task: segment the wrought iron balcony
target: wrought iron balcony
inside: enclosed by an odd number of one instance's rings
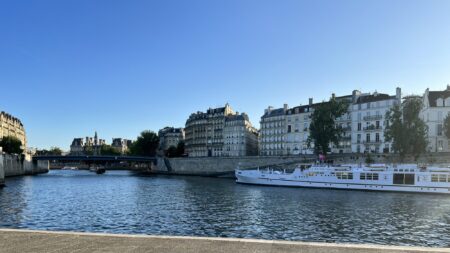
[[[382,119],[382,115],[373,115],[371,116],[367,116],[363,117],[363,120],[367,121],[376,120],[380,120]]]

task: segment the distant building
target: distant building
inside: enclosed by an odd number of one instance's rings
[[[225,117],[225,123],[223,131],[224,143],[223,156],[253,156],[258,155],[258,133],[257,129],[253,127],[251,123],[247,114],[243,113],[241,114],[229,115]]]
[[[185,137],[185,133],[184,128],[183,128],[166,127],[158,131],[159,141],[160,139],[160,149],[164,150],[164,151],[168,149],[172,146],[177,147],[180,141],[184,141]]]
[[[209,109],[205,112],[192,113],[186,122],[185,131],[185,150],[189,157],[204,157],[211,156],[215,157],[224,156],[228,156],[246,153],[251,154],[255,153],[257,149],[256,145],[255,134],[256,129],[253,129],[247,116],[244,114],[239,115],[233,111],[228,103],[224,107]],[[232,134],[230,129],[240,126],[246,129],[239,128],[239,134],[246,136],[245,140],[237,137],[236,134]],[[237,141],[239,138],[241,142],[238,146],[226,141],[226,137],[233,139],[232,141]],[[233,147],[239,152],[230,152]],[[228,148],[231,150],[224,150]]]
[[[260,124],[261,128],[260,133],[260,143],[259,152],[261,156],[283,155],[287,154],[285,147],[286,142],[285,141],[287,129],[286,128],[286,114],[288,110],[288,105],[285,103],[283,108],[275,109],[270,106],[265,110],[264,114],[261,118]]]
[[[362,93],[356,90],[350,95],[340,96],[336,96],[332,94],[331,98],[340,101],[347,101],[349,105],[347,112],[335,120],[335,123],[341,127],[344,131],[336,146],[333,142],[329,147],[331,153],[375,153],[392,152],[391,143],[387,142],[384,137],[384,132],[386,125],[385,115],[388,110],[401,101],[401,91],[398,87],[395,95],[391,95],[374,92],[375,93]],[[309,129],[311,122],[311,116],[315,109],[324,102],[313,104],[313,99],[310,97],[308,105],[300,105],[289,109],[286,103],[283,108],[275,109],[271,107],[265,110],[264,114],[261,118],[260,143],[259,149],[261,155],[268,156],[314,154],[314,147],[312,142],[309,147],[307,142],[309,135]]]
[[[308,147],[307,142],[309,135],[310,117],[313,111],[312,97],[311,99],[310,97],[308,105],[294,107],[287,110],[286,115],[286,127],[285,131],[286,133],[284,139],[285,139],[284,148],[285,149],[284,153],[287,155],[312,154],[314,149]]]
[[[427,124],[428,128],[428,150],[431,152],[449,152],[450,150],[449,139],[446,137],[444,129],[444,122],[445,118],[449,115],[450,111],[450,87],[448,84],[446,89],[441,91],[431,91],[427,88],[423,96],[423,104],[424,106],[421,112],[421,117],[423,121]]]
[[[121,138],[113,138],[112,141],[111,147],[115,149],[118,152],[122,154],[126,154],[130,147],[131,147],[132,141],[130,140],[125,139]]]
[[[17,118],[7,113],[2,111],[1,113],[0,111],[0,140],[4,137],[9,136],[15,137],[22,142],[22,150],[26,150],[27,144],[27,140],[25,130],[23,125],[21,121]]]
[[[364,94],[358,92],[354,93],[354,101],[351,106],[352,122],[352,152],[357,153],[386,153],[393,152],[391,145],[393,144],[385,140],[384,135],[384,131],[387,125],[386,114],[392,107],[401,103],[401,89],[397,87],[395,95],[382,94],[377,92]]]
[[[80,155],[92,152],[94,154],[99,154],[101,149],[101,146],[106,144],[106,141],[103,139],[99,139],[97,133],[96,131],[94,137],[85,137],[85,139],[81,138],[74,138],[70,147],[70,153],[75,155],[79,154]]]

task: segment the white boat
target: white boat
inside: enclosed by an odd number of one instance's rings
[[[433,193],[450,194],[450,169],[437,167],[422,167],[412,164],[405,164],[394,166],[389,166],[382,164],[369,166],[359,165],[342,165],[338,166],[318,165],[302,165],[290,171],[270,168],[262,169],[236,169],[235,174],[237,179],[237,183],[261,185],[320,188],[383,191],[426,193]]]
[[[64,170],[78,170],[78,168],[73,166],[65,166],[61,169]]]

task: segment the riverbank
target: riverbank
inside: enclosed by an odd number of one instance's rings
[[[429,252],[450,252],[450,249],[445,248],[404,247],[371,245],[319,243],[313,243],[286,241],[220,238],[194,237],[160,236],[103,234],[67,232],[55,232],[23,230],[11,229],[0,229],[0,241],[2,246],[0,252],[31,252],[35,253],[44,252],[121,252],[187,253],[192,252],[200,253],[213,252],[224,252],[245,253],[250,252],[273,253],[295,252],[316,253],[339,253],[344,252],[348,253],[357,252],[379,253],[386,252],[401,253],[406,252],[410,253]]]
[[[49,171],[49,161],[33,161],[31,156],[27,155],[24,156],[20,155],[8,154],[0,153],[0,178],[3,171],[4,177],[8,177],[28,175],[33,175],[37,174],[46,173]]]
[[[151,172],[158,174],[181,175],[207,176],[224,177],[234,177],[234,171],[238,166],[241,168],[252,168],[276,165],[282,168],[292,168],[295,164],[315,161],[316,156],[312,155],[299,155],[297,156],[256,156],[234,157],[193,157],[171,158],[158,158],[156,166],[153,166]],[[450,164],[450,153],[431,153],[421,156],[415,161],[413,157],[405,157],[402,163],[419,163],[439,165],[444,165],[446,166]],[[365,163],[367,158],[367,154],[332,154],[327,156],[327,159],[337,164],[354,164]],[[398,155],[394,154],[371,154],[370,157],[373,163],[399,163],[400,159]]]

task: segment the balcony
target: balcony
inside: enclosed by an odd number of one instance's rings
[[[381,144],[381,140],[364,140],[363,143],[367,145],[374,144]]]
[[[367,116],[363,117],[363,120],[368,121],[376,120],[380,120],[382,119],[382,115],[373,115],[371,116]]]
[[[381,126],[369,125],[371,126],[364,127],[363,130],[366,131],[374,131],[381,130],[382,128]]]

